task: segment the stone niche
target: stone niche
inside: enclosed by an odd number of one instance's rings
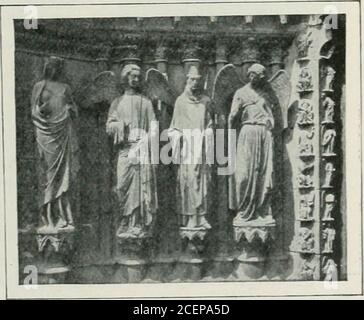
[[[325,24],[325,16],[292,16],[213,17],[76,19],[40,20],[37,30],[25,30],[21,21],[15,20],[15,50],[17,149],[19,262],[19,282],[23,283],[28,265],[37,265],[42,283],[104,283],[291,280],[346,280],[345,196],[342,192],[345,178],[343,174],[343,130],[345,74],[345,16],[338,16],[339,29],[331,30]],[[175,92],[181,94],[185,84],[185,73],[191,65],[197,66],[202,74],[206,93],[211,96],[216,73],[227,64],[234,64],[243,82],[247,80],[247,68],[257,62],[265,66],[268,79],[282,70],[288,75],[291,89],[277,138],[280,146],[273,159],[277,173],[274,182],[272,208],[274,223],[261,225],[257,224],[240,226],[233,223],[235,213],[228,208],[228,177],[215,175],[213,179],[213,195],[209,208],[211,231],[179,228],[176,204],[176,169],[173,165],[157,167],[157,179],[159,207],[153,233],[146,238],[134,240],[120,240],[115,237],[120,218],[117,200],[114,196],[116,153],[104,129],[111,101],[103,100],[97,92],[91,98],[80,95],[102,71],[113,71],[119,77],[120,68],[130,62],[138,64],[145,71],[154,67],[164,75]],[[64,59],[64,82],[68,83],[79,106],[77,133],[79,144],[79,173],[76,186],[70,195],[75,214],[75,230],[71,232],[42,233],[37,229],[39,224],[38,193],[38,154],[29,105],[32,88],[42,77],[44,58],[55,55]],[[155,112],[162,128],[168,128],[174,107],[154,103]],[[224,123],[222,116],[216,120]]]

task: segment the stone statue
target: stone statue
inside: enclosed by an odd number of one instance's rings
[[[299,76],[297,87],[297,88],[299,92],[303,92],[312,90],[313,86],[312,81],[312,76],[309,68],[304,67],[306,68],[302,68],[300,73]]]
[[[248,71],[249,83],[237,91],[234,96],[229,117],[229,127],[233,128],[235,119],[240,119],[240,124],[241,128],[238,134],[237,149],[236,156],[237,160],[235,173],[230,180],[232,193],[230,196],[230,208],[236,210],[237,214],[234,220],[234,224],[239,224],[258,220],[258,221],[270,223],[274,221],[272,215],[270,199],[272,187],[273,153],[273,141],[272,130],[274,127],[274,121],[272,109],[274,107],[265,90],[266,85],[265,74],[265,68],[259,64],[253,64]]]
[[[300,102],[298,109],[297,119],[297,123],[300,125],[309,125],[313,124],[314,118],[313,108],[311,103],[309,100],[305,99]]]
[[[313,155],[313,148],[312,139],[314,134],[314,130],[310,131],[312,132],[304,131],[300,135],[298,139],[299,149],[299,155],[302,156],[307,156]]]
[[[302,173],[298,175],[298,186],[302,188],[308,188],[313,186],[313,182],[312,177],[308,174],[302,174]]]
[[[177,187],[178,211],[180,215],[180,225],[185,228],[192,229],[200,229],[207,230],[212,228],[208,220],[209,213],[208,207],[211,183],[211,170],[210,166],[206,161],[206,149],[202,146],[209,141],[204,138],[198,143],[192,143],[186,138],[191,129],[199,131],[202,134],[208,132],[208,128],[212,128],[212,118],[209,109],[210,99],[201,93],[201,76],[196,66],[191,66],[188,72],[186,84],[184,92],[178,97],[176,101],[172,120],[170,125],[169,134],[173,141],[180,141],[182,138],[181,156],[178,167],[178,185]],[[192,161],[184,161],[188,159]],[[200,159],[200,161],[194,160]]]
[[[325,131],[323,135],[322,142],[323,155],[324,154],[334,154],[334,148],[335,144],[336,132],[334,129],[328,129],[326,130]]]
[[[338,279],[338,273],[337,266],[333,259],[327,259],[327,261],[324,261],[322,270],[325,275],[324,280],[327,281],[337,281]]]
[[[312,32],[304,32],[306,33],[301,33],[297,38],[296,43],[298,52],[298,56],[301,58],[306,57],[308,54],[309,49],[312,44],[313,39],[312,38]]]
[[[332,217],[332,213],[335,203],[335,196],[332,194],[327,194],[325,198],[325,204],[323,216],[322,220],[325,221],[330,221],[334,220]]]
[[[314,245],[315,241],[314,240],[314,236],[313,232],[309,228],[303,227],[301,227],[298,236],[298,244],[300,251],[306,252],[310,252],[314,249]]]
[[[74,122],[78,115],[78,111],[71,94],[71,88],[66,84],[60,81],[63,69],[63,60],[56,57],[50,57],[45,64],[43,80],[35,84],[33,88],[31,100],[31,108],[32,120],[35,127],[35,132],[40,160],[40,174],[41,188],[40,205],[42,226],[38,231],[52,232],[52,230],[74,230],[74,220],[73,213],[70,201],[70,186],[75,183],[79,166],[77,153],[78,149],[78,144],[76,138]]]
[[[331,98],[327,96],[324,100],[323,102],[323,106],[325,110],[324,116],[323,123],[333,123],[333,122],[335,103]]]
[[[304,220],[308,220],[312,219],[313,210],[314,202],[314,193],[310,194],[301,196],[299,208],[299,215],[300,219]]]
[[[134,64],[126,64],[122,70],[121,75],[121,81],[125,88],[124,94],[114,99],[109,110],[106,126],[106,132],[112,138],[114,146],[118,149],[117,173],[117,182],[115,188],[119,201],[120,223],[117,233],[117,237],[122,238],[143,238],[150,235],[157,210],[157,199],[156,180],[154,168],[150,161],[149,149],[144,149],[150,139],[160,133],[152,126],[155,119],[153,108],[151,101],[140,93],[141,72],[140,67]]]
[[[309,261],[304,260],[302,267],[300,271],[300,276],[301,280],[307,280],[305,281],[313,280],[314,278],[314,274],[316,269],[315,265],[308,262]]]
[[[323,186],[326,187],[332,187],[332,183],[333,173],[335,170],[333,163],[329,162],[325,164],[325,177]]]
[[[336,232],[335,229],[327,227],[322,232],[322,236],[324,241],[325,239],[324,245],[323,252],[328,253],[334,252],[333,251],[333,243],[335,239]]]
[[[325,79],[323,91],[333,91],[332,86],[334,79],[336,71],[332,68],[333,67],[328,66],[325,71]]]

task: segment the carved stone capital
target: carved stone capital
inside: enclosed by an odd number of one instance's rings
[[[169,49],[166,45],[162,44],[158,45],[155,51],[154,58],[156,63],[161,62],[166,62],[168,61],[168,57]]]
[[[207,235],[208,230],[204,228],[191,228],[181,227],[180,230],[180,235],[181,239],[187,239],[191,241],[195,239],[200,239],[201,241],[205,239],[206,233]]]
[[[234,222],[233,226],[234,230],[234,239],[237,243],[244,239],[249,243],[252,243],[254,239],[259,239],[262,243],[266,243],[270,239],[275,239],[275,230],[276,224],[274,220],[268,221],[260,221],[262,222],[255,221],[243,223],[238,223]]]
[[[195,62],[200,62],[201,56],[202,51],[200,45],[196,42],[189,42],[184,46],[183,51],[182,61],[183,63],[188,62],[197,61]]]
[[[37,240],[38,246],[38,250],[39,252],[43,252],[48,244],[53,248],[54,252],[60,252],[62,249],[62,245],[66,243],[66,241],[68,246],[73,247],[73,240],[74,230],[67,232],[47,233],[43,233],[37,232],[36,238]]]
[[[117,46],[113,48],[113,52],[114,60],[118,62],[126,64],[129,63],[139,63],[141,60],[140,55],[140,51],[137,45],[133,44],[129,45],[123,45]]]
[[[250,63],[255,63],[259,61],[259,57],[260,51],[258,45],[258,40],[253,37],[251,37],[246,40],[243,43],[241,50],[241,60],[243,64]]]
[[[284,61],[284,59],[287,55],[288,53],[286,49],[287,45],[286,41],[279,39],[273,39],[268,42],[266,47],[268,48],[267,54],[269,58],[269,65],[277,65],[282,66]]]
[[[224,63],[224,64],[228,62],[227,55],[228,57],[228,52],[227,41],[221,38],[217,40],[216,45],[215,59],[215,63]]]

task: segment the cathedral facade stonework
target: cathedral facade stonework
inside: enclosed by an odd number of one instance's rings
[[[40,283],[75,284],[161,282],[280,281],[346,280],[346,208],[344,164],[345,52],[345,15],[338,15],[338,29],[328,25],[324,15],[265,16],[39,19],[37,29],[26,29],[22,20],[14,20],[15,36],[15,78],[18,196],[19,282],[24,280],[23,268],[29,264],[38,266]],[[186,134],[192,130],[203,132],[200,140],[190,139]],[[158,163],[153,162],[154,153],[158,153]],[[191,156],[191,162],[182,161]]]

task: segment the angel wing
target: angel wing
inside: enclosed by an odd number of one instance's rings
[[[174,103],[177,97],[177,95],[170,85],[167,79],[161,72],[153,68],[147,70],[145,78],[145,94],[153,101],[157,100],[161,101],[169,106],[174,106]]]
[[[226,115],[230,113],[230,110],[233,96],[236,91],[244,85],[238,74],[234,65],[232,64],[227,64],[219,70],[216,76],[213,84],[212,97],[213,103],[214,101],[215,112],[219,114]]]
[[[289,76],[285,70],[280,70],[268,80],[278,102],[281,112],[281,116],[283,128],[287,128],[288,118],[288,111],[290,99],[291,91],[291,84]]]
[[[118,87],[118,83],[114,72],[110,71],[103,71],[96,76],[87,86],[82,88],[75,96],[79,105],[86,107],[90,107],[94,104],[102,102],[107,102],[109,105],[121,93]]]

